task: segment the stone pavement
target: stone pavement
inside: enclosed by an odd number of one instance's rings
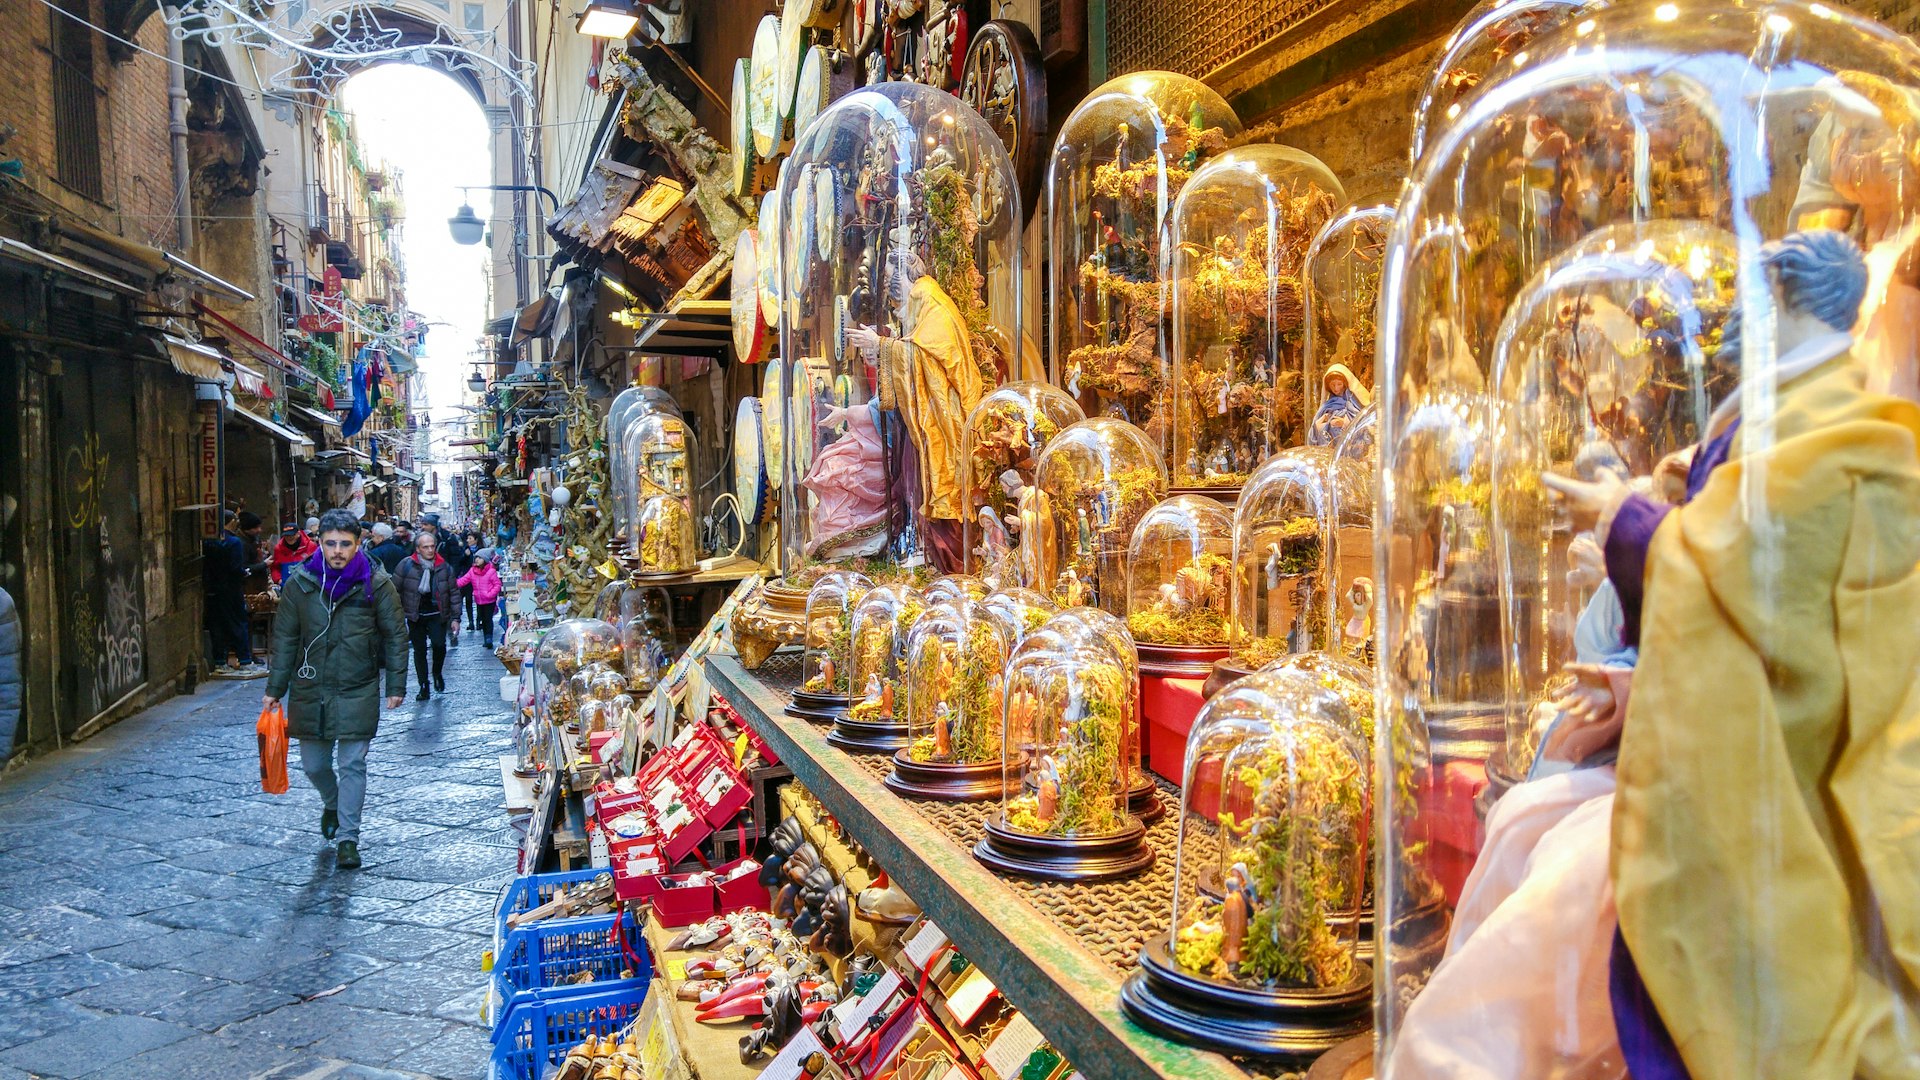
[[[259,792],[255,727],[264,680],[207,684],[0,779],[0,1080],[27,1076],[307,1080],[417,1076],[468,1080],[486,1073],[489,1039],[479,1017],[495,895],[511,875],[516,854],[502,806],[497,757],[510,747],[509,715],[497,692],[504,669],[472,633],[448,653],[447,696],[389,711],[369,755],[369,792],[362,832],[363,870],[335,873],[331,846],[318,835],[319,802],[291,754],[289,794],[270,797]]]

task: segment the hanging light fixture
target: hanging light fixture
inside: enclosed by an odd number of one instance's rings
[[[464,202],[456,214],[448,220],[449,230],[455,243],[465,246],[477,244],[484,238],[485,224],[477,215],[470,205]]]
[[[578,15],[577,30],[584,35],[625,41],[632,34],[641,16],[639,5],[631,0],[594,0]]]
[[[483,394],[487,389],[487,381],[481,369],[477,367],[471,373],[467,385],[474,394]]]

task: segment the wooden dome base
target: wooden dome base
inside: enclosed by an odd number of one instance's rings
[[[1121,1003],[1128,1016],[1141,1026],[1178,1042],[1300,1069],[1345,1041],[1369,1033],[1372,1025],[1372,969],[1356,961],[1352,975],[1342,986],[1326,988],[1255,988],[1199,976],[1179,968],[1170,955],[1165,937],[1155,937],[1142,950],[1139,969],[1122,986]]]
[[[1097,836],[1055,836],[1030,834],[1006,827],[997,814],[985,823],[985,837],[977,843],[972,852],[981,863],[1001,873],[1047,881],[1074,883],[1107,881],[1141,872],[1153,864],[1157,854],[1145,841],[1145,827],[1129,817],[1127,827],[1116,833]]]

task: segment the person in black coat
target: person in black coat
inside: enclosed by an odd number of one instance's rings
[[[437,550],[437,539],[432,531],[423,530],[416,540],[414,554],[401,561],[394,576],[409,630],[420,687],[416,700],[424,701],[430,697],[430,690],[444,692],[445,684],[442,672],[446,650],[447,627],[450,620],[458,617],[456,576],[451,565]]]
[[[410,549],[404,540],[395,534],[394,530],[383,522],[373,526],[373,534],[376,542],[369,550],[369,555],[391,575],[396,572],[399,562],[409,556]]]

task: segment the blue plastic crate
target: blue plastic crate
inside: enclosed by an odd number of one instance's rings
[[[645,937],[634,919],[612,915],[545,920],[509,931],[495,959],[493,972],[500,985],[502,1001],[510,1000],[517,992],[552,989],[576,984],[584,974],[596,982],[618,980],[629,967],[641,978],[649,975],[650,963]]]
[[[510,931],[507,922],[510,917],[529,911],[551,900],[563,886],[592,880],[596,876],[611,872],[604,869],[590,869],[520,876],[509,883],[503,891],[496,913],[495,951],[499,951]]]
[[[648,982],[643,978],[608,987],[534,991],[515,998],[506,1008],[502,1021],[494,1027],[489,1080],[539,1080],[553,1067],[560,1065],[569,1051],[590,1036],[602,1038],[620,1031],[637,1016],[646,998]]]

